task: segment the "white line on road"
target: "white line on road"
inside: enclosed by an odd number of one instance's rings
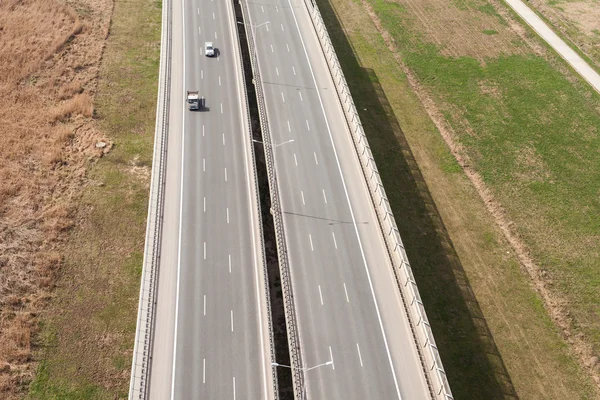
[[[203,79],[203,70],[201,70],[201,79]]]
[[[327,202],[328,204],[327,199],[324,189],[322,189],[322,191],[325,203],[327,204]]]
[[[303,204],[304,206],[305,204],[305,200],[302,189],[301,191],[301,196]]]
[[[261,6],[261,9],[264,14],[264,8],[265,7]]]
[[[332,146],[338,169],[346,197],[354,227],[355,234],[357,238],[359,246],[372,297],[376,311],[380,329],[384,343],[398,399],[402,399],[400,392],[399,385],[391,355],[379,308],[366,258],[352,206],[350,201],[348,192],[337,152],[330,127],[325,110],[322,98],[318,90],[316,92],[321,108]],[[307,61],[314,85],[317,87],[315,75],[309,58],[307,49],[301,34],[298,22],[291,0],[287,0],[294,19],[300,41],[303,47],[305,57]]]
[[[205,383],[206,379],[205,380],[206,376],[206,361],[204,357],[203,362],[203,384]]]
[[[319,284],[318,287],[319,293],[321,305],[324,305],[322,294],[321,288]]]
[[[332,369],[335,370],[335,365],[333,361],[332,350],[331,351],[331,346],[329,346],[329,351],[332,364]]]
[[[296,153],[293,154],[294,158],[294,161],[296,166],[298,166],[297,157],[296,158]]]
[[[277,66],[276,68],[276,72],[277,76],[279,76],[279,72]]]
[[[215,32],[215,39],[217,39],[217,32]]]
[[[231,323],[231,332],[235,331],[234,330],[233,325],[233,311],[232,309],[230,313]]]
[[[289,120],[287,122],[288,127],[288,131],[291,132],[291,128]]]
[[[313,152],[316,165],[317,164],[318,166],[318,160],[316,154],[316,152]]]
[[[307,130],[310,131],[310,127],[309,122],[307,119],[306,122]]]
[[[205,261],[206,259],[206,242],[203,242],[203,257]]]
[[[198,27],[198,33],[201,34],[201,27]]]
[[[338,248],[334,232],[332,232],[332,234],[334,245],[336,249]]]
[[[171,388],[170,399],[173,400],[175,396],[175,389],[177,357],[178,320],[179,312],[181,266],[182,232],[184,187],[185,165],[185,128],[186,112],[184,107],[182,110],[182,122],[181,159],[180,197],[179,206],[179,223],[177,259],[177,270],[175,296],[175,312],[173,338],[173,355],[171,379]],[[185,55],[185,51],[183,53],[183,86],[185,87],[186,80]],[[185,17],[182,23],[182,31],[185,32]],[[183,47],[185,49],[185,36],[184,34]],[[184,0],[181,0],[181,6],[184,7]]]
[[[268,31],[269,33],[269,25],[268,24],[264,26],[266,26],[267,33]]]
[[[218,78],[219,86],[221,86],[221,77],[219,76]]]
[[[223,103],[220,103],[221,113],[223,113]]]
[[[205,172],[205,160],[203,157],[203,172]]]
[[[236,392],[235,377],[233,377],[233,400],[236,400]]]
[[[363,366],[363,362],[360,350],[359,345],[360,344],[356,343],[358,354],[361,366],[362,368]]]
[[[205,136],[205,127],[206,126],[202,125],[202,135]]]
[[[230,221],[229,214],[229,210],[227,207],[226,211],[227,217],[227,222],[229,225]]]
[[[284,94],[285,93],[281,92],[282,102],[285,102]]]
[[[345,296],[348,303],[349,303],[349,298],[345,282],[343,283],[345,294]]]
[[[313,251],[314,251],[313,243],[312,241],[312,237],[310,233],[309,235],[309,239],[312,252]]]
[[[276,8],[276,12],[279,12],[278,7],[279,6],[275,6]]]
[[[297,75],[296,72],[295,68],[296,67],[292,66],[294,76],[295,75]]]
[[[226,168],[224,169],[225,175],[225,181],[227,182],[228,181],[227,176],[227,169]]]
[[[204,302],[203,300],[203,315],[206,316],[206,295],[204,295],[203,298]]]
[[[225,136],[223,132],[222,137],[222,142],[225,147]]]
[[[303,100],[301,92],[298,92],[300,97],[300,101],[304,101]]]
[[[281,26],[281,30],[284,31],[284,28],[282,23]]]
[[[206,212],[206,197],[203,197],[203,211]]]
[[[273,45],[270,45],[270,47],[273,54],[274,50]]]
[[[200,12],[198,11],[200,11],[198,7],[197,9],[197,13],[199,16]]]
[[[229,253],[228,257],[229,271],[229,273],[231,273],[232,265],[231,256]]]
[[[212,16],[213,14],[213,20],[215,20],[215,13],[213,12]]]
[[[288,44],[286,42],[286,47],[288,52],[290,52],[290,49]]]

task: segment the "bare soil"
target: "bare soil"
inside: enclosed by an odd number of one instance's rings
[[[32,360],[32,338],[37,332],[38,316],[51,298],[56,275],[62,263],[60,247],[73,223],[74,206],[86,181],[86,166],[110,150],[110,144],[95,126],[93,103],[99,66],[108,29],[112,7],[112,0],[78,0],[66,3],[56,0],[5,0],[0,3],[0,123],[2,130],[0,137],[0,269],[0,397],[7,399],[18,397],[34,374],[35,364]],[[98,142],[104,142],[107,146],[97,147]]]
[[[556,0],[529,0],[528,5],[543,15],[543,17],[551,23],[553,28],[566,37],[585,54],[586,54],[596,67],[600,69],[600,3],[596,0],[554,1]]]

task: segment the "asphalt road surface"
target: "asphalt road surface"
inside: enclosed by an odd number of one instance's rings
[[[250,157],[249,125],[242,88],[243,80],[231,3],[223,0],[173,0],[173,43],[170,116],[165,205],[156,323],[150,385],[151,399],[272,399],[273,393],[260,238],[254,175]],[[205,109],[197,112],[188,111],[185,102],[185,90],[198,90],[205,99]],[[217,49],[217,57],[204,57],[204,44],[210,40]]]
[[[301,346],[304,362],[307,397],[311,399],[427,399],[430,394],[385,247],[362,173],[324,57],[304,3],[296,0],[263,0],[259,2],[248,2],[250,25],[253,30],[266,102],[282,204]]]

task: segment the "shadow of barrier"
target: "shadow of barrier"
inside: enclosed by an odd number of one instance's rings
[[[360,66],[335,12],[328,0],[305,0],[333,78],[371,194],[390,255],[398,282],[433,393],[439,399],[461,398],[468,399],[517,399],[517,394],[441,218],[405,137],[374,71]],[[402,211],[401,225],[397,226],[391,210]],[[360,114],[355,107],[350,92],[361,93],[357,98]],[[375,165],[375,157],[383,167],[380,172]],[[383,187],[382,181],[389,190],[389,198]],[[325,27],[324,20],[333,40],[333,44]],[[442,366],[442,361],[448,370],[447,375]],[[410,254],[412,269],[406,254]],[[439,345],[433,339],[432,329]],[[344,75],[350,77],[347,84]]]

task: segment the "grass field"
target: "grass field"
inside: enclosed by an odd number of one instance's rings
[[[88,183],[74,213],[75,223],[63,248],[64,260],[50,305],[37,339],[39,366],[37,374],[30,388],[28,397],[34,399],[114,399],[127,397],[136,319],[139,284],[141,270],[152,152],[160,43],[161,2],[134,0],[126,2],[116,1],[110,30],[99,74],[98,90],[94,99],[97,124],[113,145],[110,153],[86,169]]]
[[[336,0],[319,2],[358,108],[390,199],[428,312],[453,391],[457,399],[496,398],[553,399],[598,398],[597,389],[580,355],[548,313],[535,283],[465,174],[427,114],[437,115],[436,125],[454,133],[457,142],[494,198],[504,207],[510,228],[530,250],[547,284],[569,313],[568,328],[594,346],[593,354],[598,354],[598,284],[600,276],[598,242],[598,156],[599,99],[540,43],[496,5],[481,1],[359,1]]]

